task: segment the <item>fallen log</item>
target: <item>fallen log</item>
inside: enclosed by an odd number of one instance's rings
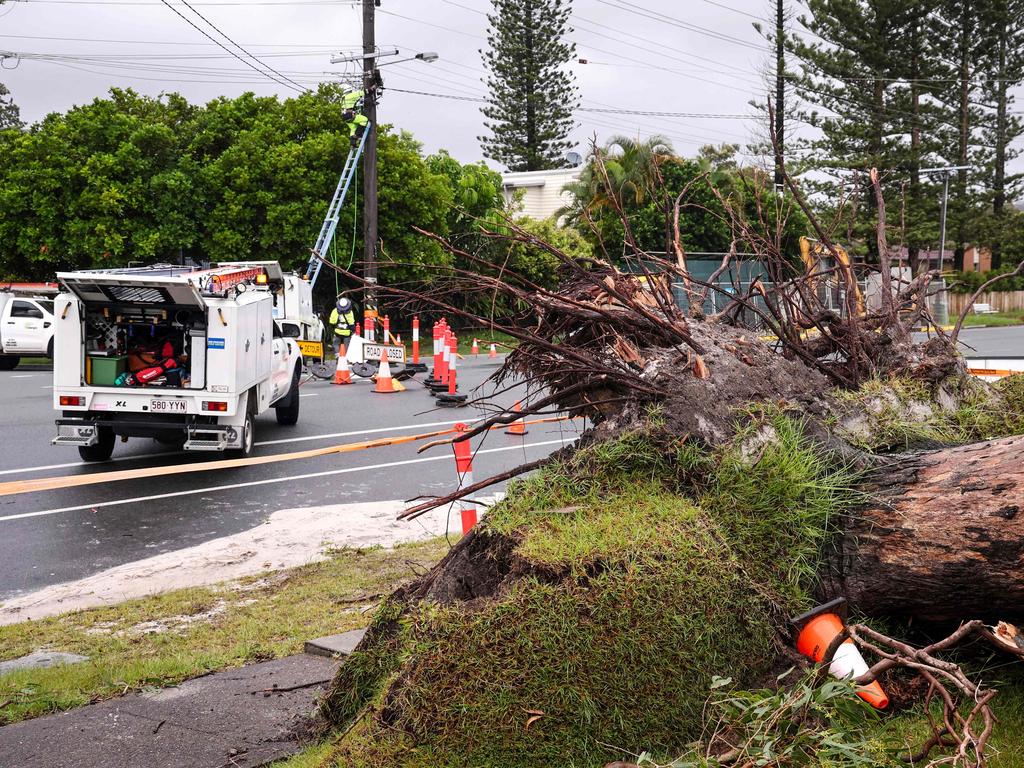
[[[829,596],[844,596],[864,615],[908,617],[932,622],[957,623],[968,618],[1015,621],[1024,620],[1024,437],[1018,436],[923,453],[897,460],[875,471],[863,489],[870,497],[867,505],[849,518],[823,573],[823,591]]]

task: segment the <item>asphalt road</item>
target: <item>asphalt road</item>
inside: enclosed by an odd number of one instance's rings
[[[965,326],[960,335],[961,349],[964,355],[970,357],[1024,357],[1024,326],[1012,326],[999,328],[981,328],[973,329]]]
[[[271,513],[281,509],[378,500],[409,499],[426,494],[444,494],[456,488],[455,464],[449,447],[416,454],[422,442],[248,468],[175,475],[0,497],[0,600],[55,583],[80,578],[115,565],[182,548],[258,526]],[[389,436],[420,433],[482,416],[477,408],[438,409],[427,391],[414,380],[405,394],[375,395],[365,380],[344,388],[316,380],[303,385],[299,425],[279,427],[272,411],[258,418],[255,455],[279,454]],[[50,446],[54,431],[49,370],[0,371],[0,410],[6,421],[0,437],[0,481],[56,476],[210,461],[221,455],[174,452],[144,438],[117,444],[111,463],[84,465],[74,448]],[[532,426],[525,439],[494,431],[475,442],[474,474],[477,480],[548,454],[573,439],[582,427],[576,422]],[[460,391],[493,392],[493,385],[483,383],[501,361],[483,357],[460,364]],[[499,393],[495,401],[511,405],[523,392]]]
[[[313,459],[232,470],[212,471],[0,497],[0,598],[88,575],[121,563],[183,548],[254,527],[279,509],[378,500],[406,499],[455,489],[455,470],[450,451],[442,448],[418,455],[416,443]],[[405,394],[374,395],[365,381],[346,388],[315,380],[304,385],[300,421],[295,427],[279,427],[272,412],[258,418],[256,455],[278,454],[393,435],[413,434],[481,416],[477,409],[437,409],[432,398],[414,380]],[[0,437],[0,481],[67,475],[208,461],[220,455],[173,452],[149,440],[135,439],[116,447],[113,461],[103,465],[82,465],[75,449],[50,446],[54,431],[49,370],[0,371],[0,409],[5,421]],[[582,425],[572,422],[532,427],[526,438],[513,438],[498,430],[475,442],[474,471],[479,479],[551,453],[577,434]],[[1024,327],[963,330],[964,354],[979,356],[1024,356]],[[461,390],[483,387],[477,394],[494,390],[484,382],[501,360],[469,359],[460,369]],[[521,393],[498,394],[497,402],[510,405]]]

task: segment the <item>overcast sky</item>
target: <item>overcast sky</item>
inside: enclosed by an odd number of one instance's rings
[[[746,145],[765,132],[749,101],[764,98],[766,89],[762,74],[769,62],[764,43],[751,24],[768,13],[769,0],[575,0],[571,37],[583,62],[571,64],[583,99],[574,138],[583,154],[592,134],[603,140],[614,133],[666,135],[680,154],[692,155],[703,144],[728,142]],[[0,82],[6,82],[28,123],[105,94],[111,86],[130,87],[150,96],[174,90],[197,102],[248,91],[289,96],[295,91],[245,66],[190,26],[175,10],[220,40],[217,33],[178,0],[170,0],[173,10],[159,0],[14,0],[0,6],[0,50],[37,55],[3,61]],[[435,50],[441,59],[432,65],[413,60],[384,67],[386,91],[380,107],[380,119],[413,132],[429,152],[444,147],[464,162],[482,159],[477,137],[484,130],[478,102],[399,92],[418,91],[470,99],[484,95],[479,49],[486,46],[488,0],[384,0],[378,10],[377,41],[382,48],[399,48],[403,57]],[[347,0],[188,0],[197,12],[291,83],[309,87],[331,76],[330,54],[361,45],[361,9]],[[622,109],[696,114],[700,117],[615,115],[589,110]]]
[[[724,119],[629,116],[580,111],[574,136],[582,151],[593,133],[602,140],[615,133],[668,135],[678,152],[692,155],[702,143],[749,142],[759,127],[747,102],[765,93],[759,73],[767,63],[763,42],[750,24],[766,12],[767,0],[575,0],[572,36],[584,64],[572,64],[585,108],[735,115]],[[0,78],[10,89],[27,123],[105,94],[111,86],[130,87],[149,96],[174,90],[197,102],[251,90],[259,94],[292,95],[293,91],[256,72],[217,47],[159,0],[20,0],[0,6],[0,51],[52,55],[59,59],[6,59]],[[378,10],[377,39],[379,46],[399,48],[403,57],[435,50],[441,59],[431,65],[416,60],[383,68],[387,90],[380,107],[380,119],[413,132],[429,151],[444,147],[465,162],[482,158],[477,136],[484,130],[478,103],[402,93],[398,89],[473,98],[484,94],[479,49],[486,46],[488,0],[384,0]],[[290,80],[306,87],[331,76],[330,53],[361,45],[361,9],[345,0],[189,0],[191,5],[224,33]],[[170,0],[178,11],[209,31],[208,27],[177,0]]]

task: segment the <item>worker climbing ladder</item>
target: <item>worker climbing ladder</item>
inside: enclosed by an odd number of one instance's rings
[[[351,182],[355,175],[358,164],[363,152],[370,126],[366,126],[355,149],[349,152],[336,189],[332,199],[305,272],[304,278],[314,286],[318,277],[323,264],[323,259],[332,243],[339,220],[341,210],[344,204]]]

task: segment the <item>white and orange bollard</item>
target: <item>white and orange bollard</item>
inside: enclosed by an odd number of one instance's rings
[[[375,341],[375,325],[373,316],[367,311],[364,317],[365,339],[372,343]]]
[[[830,659],[825,658],[828,649],[845,629],[841,613],[845,606],[845,599],[839,598],[791,620],[798,633],[796,642],[797,650],[803,655],[818,663],[828,662],[830,674],[840,679],[858,678],[870,670],[853,640],[848,638],[837,646]],[[886,709],[890,701],[878,681],[857,688],[857,695],[877,709]]]
[[[473,484],[472,453],[472,447],[469,440],[453,442],[453,446],[460,490]],[[460,506],[462,529],[463,535],[468,534],[478,521],[477,504],[469,499],[462,499],[458,502]],[[455,431],[460,433],[469,431],[468,425],[460,423],[455,426]]]
[[[450,341],[452,333],[449,328],[445,328],[441,339],[440,352],[440,362],[439,366],[435,371],[435,376],[436,382],[428,385],[435,394],[447,391],[449,385],[451,356]]]
[[[407,365],[407,369],[415,373],[427,372],[427,366],[420,361],[419,335],[420,331],[420,322],[418,316],[414,316],[412,322],[412,361]]]
[[[479,356],[479,348],[478,339],[474,337],[471,350],[471,354],[475,356]]]
[[[450,352],[448,372],[448,384],[447,391],[436,393],[438,405],[444,407],[456,407],[464,405],[469,397],[465,394],[458,393],[457,388],[457,363],[458,359],[457,346],[458,342],[457,337],[451,334],[450,341]]]
[[[492,359],[498,357],[497,350],[497,345],[492,342],[489,349],[488,358]]]
[[[383,344],[387,345],[391,343],[390,326],[390,319],[388,315],[385,315],[382,320],[383,338]]]

